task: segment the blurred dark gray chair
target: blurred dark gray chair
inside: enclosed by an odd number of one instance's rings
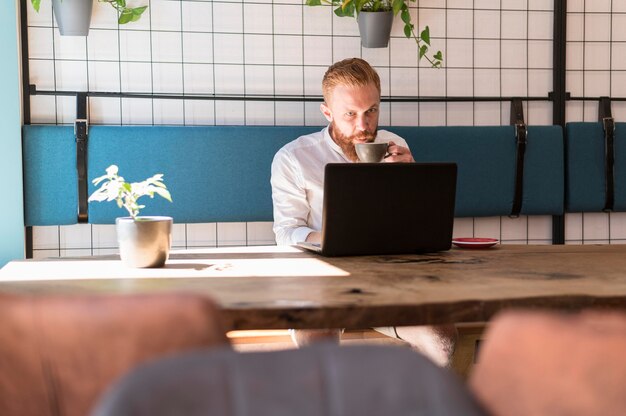
[[[115,384],[100,401],[92,416],[171,416],[175,415],[264,416],[345,416],[456,415],[471,416],[484,414],[464,385],[453,373],[438,367],[422,356],[406,348],[385,346],[341,346],[321,344],[300,349],[268,352],[238,353],[231,350],[215,349],[207,352],[191,353],[156,361],[139,367]]]
[[[220,313],[214,302],[202,296],[177,294],[164,294],[113,296],[18,296],[1,294],[0,302],[0,416],[83,416],[89,413],[99,397],[109,384],[143,361],[178,352],[219,345],[228,345]]]

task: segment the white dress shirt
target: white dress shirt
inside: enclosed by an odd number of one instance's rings
[[[271,169],[271,179],[274,223],[273,228],[278,245],[290,245],[305,241],[310,232],[322,230],[323,188],[324,168],[327,163],[347,163],[351,162],[344,154],[340,147],[333,141],[327,127],[321,131],[300,137],[281,148],[274,157]],[[387,142],[392,141],[397,145],[409,148],[405,140],[391,132],[379,129],[375,142]]]

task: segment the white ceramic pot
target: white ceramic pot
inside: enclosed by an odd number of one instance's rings
[[[121,260],[126,266],[140,268],[147,268],[162,267],[168,259],[171,243],[171,231],[173,220],[171,217],[161,216],[147,216],[143,217],[138,217],[134,221],[132,217],[120,217],[116,219],[116,228]]]

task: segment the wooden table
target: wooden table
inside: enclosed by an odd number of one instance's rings
[[[502,246],[484,250],[453,249],[438,254],[325,258],[289,247],[245,247],[201,250],[173,251],[165,267],[160,269],[131,269],[123,267],[116,256],[83,257],[61,259],[12,261],[0,270],[0,292],[24,294],[128,294],[170,291],[187,291],[209,295],[221,305],[230,329],[263,329],[331,327],[364,328],[376,326],[486,321],[500,309],[514,307],[542,307],[575,310],[588,307],[626,309],[626,245]]]

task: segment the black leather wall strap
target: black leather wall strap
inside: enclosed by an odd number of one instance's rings
[[[76,97],[76,118],[74,128],[74,132],[76,140],[76,158],[78,178],[78,223],[87,223],[88,219],[88,203],[87,162],[88,123],[87,110],[87,93],[78,93]]]
[[[527,142],[527,128],[524,121],[523,108],[521,99],[516,98],[511,101],[511,124],[515,126],[516,148],[516,160],[514,197],[510,217],[518,217],[521,211],[523,195],[523,182],[524,160]]]
[[[599,102],[599,110],[598,114],[599,120],[602,123],[604,131],[605,151],[605,205],[602,211],[612,211],[614,208],[614,139],[615,125],[611,110],[611,102],[609,97],[600,97]]]

